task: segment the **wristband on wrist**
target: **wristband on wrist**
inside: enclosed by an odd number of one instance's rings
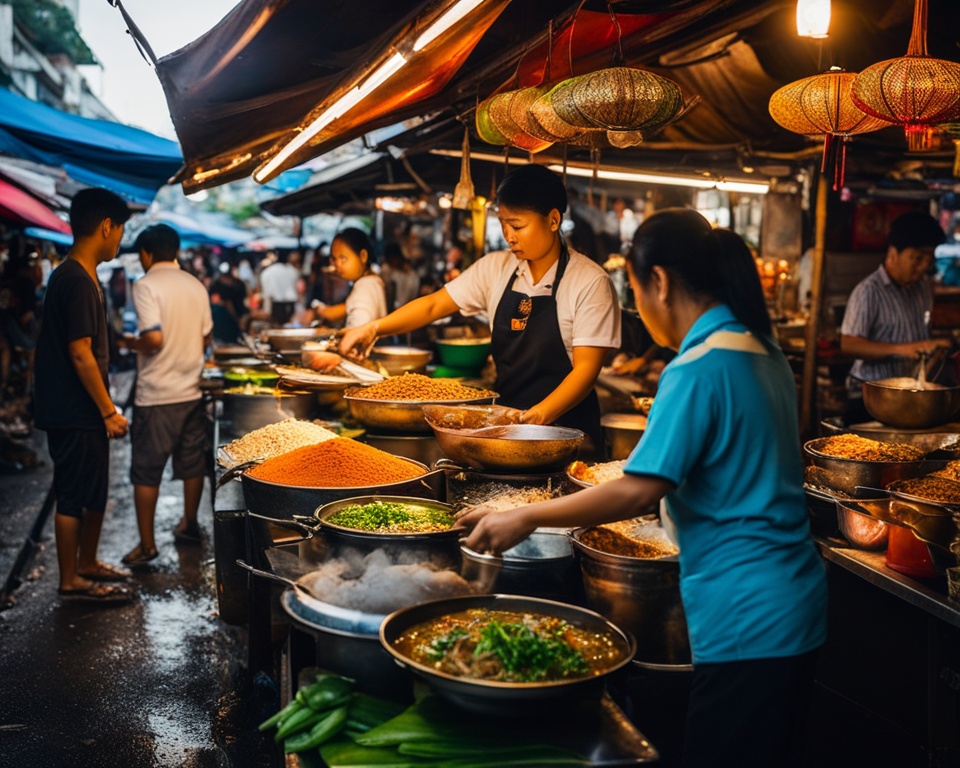
[[[108,413],[102,416],[104,421],[108,420],[118,413],[115,409],[114,411]]]

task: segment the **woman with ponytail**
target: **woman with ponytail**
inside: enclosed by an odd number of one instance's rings
[[[495,514],[479,507],[461,518],[462,526],[472,529],[466,543],[473,550],[502,552],[542,526],[591,526],[634,517],[665,496],[680,551],[681,588],[693,657],[694,673],[685,731],[683,766],[787,766],[799,763],[816,653],[826,637],[826,584],[823,564],[811,537],[803,490],[794,380],[786,359],[770,335],[771,327],[754,261],[744,242],[733,232],[713,229],[695,210],[669,209],[651,216],[636,230],[627,270],[641,317],[656,343],[679,351],[677,357],[664,369],[644,437],[627,460],[623,478],[571,495]]]

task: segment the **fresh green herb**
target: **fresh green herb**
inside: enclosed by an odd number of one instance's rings
[[[570,646],[563,636],[566,624],[562,623],[549,632],[538,632],[523,623],[504,623],[492,621],[480,629],[480,639],[476,646],[475,655],[493,653],[498,657],[512,680],[523,682],[533,682],[548,679],[560,679],[575,675],[583,675],[589,671],[589,666],[582,653]]]
[[[469,636],[469,632],[461,627],[456,627],[446,635],[433,639],[429,645],[427,650],[427,654],[432,660],[441,660],[445,654],[454,647],[459,640]]]
[[[414,533],[444,530],[451,528],[455,521],[454,516],[444,510],[411,504],[377,501],[361,505],[356,504],[345,507],[326,518],[327,522],[346,528],[369,531],[399,533]]]

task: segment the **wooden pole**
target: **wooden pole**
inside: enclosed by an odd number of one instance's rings
[[[811,285],[811,297],[808,321],[806,328],[806,340],[801,385],[800,428],[803,439],[810,439],[815,436],[816,428],[815,419],[817,410],[815,406],[817,370],[817,345],[822,307],[826,220],[827,216],[828,183],[825,175],[820,173],[817,186],[815,216],[815,233]]]

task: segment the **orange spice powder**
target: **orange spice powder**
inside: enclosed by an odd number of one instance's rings
[[[260,480],[294,486],[317,487],[366,487],[394,483],[424,475],[423,468],[368,445],[346,438],[337,437],[318,444],[305,446],[269,459],[247,471],[250,476]]]

